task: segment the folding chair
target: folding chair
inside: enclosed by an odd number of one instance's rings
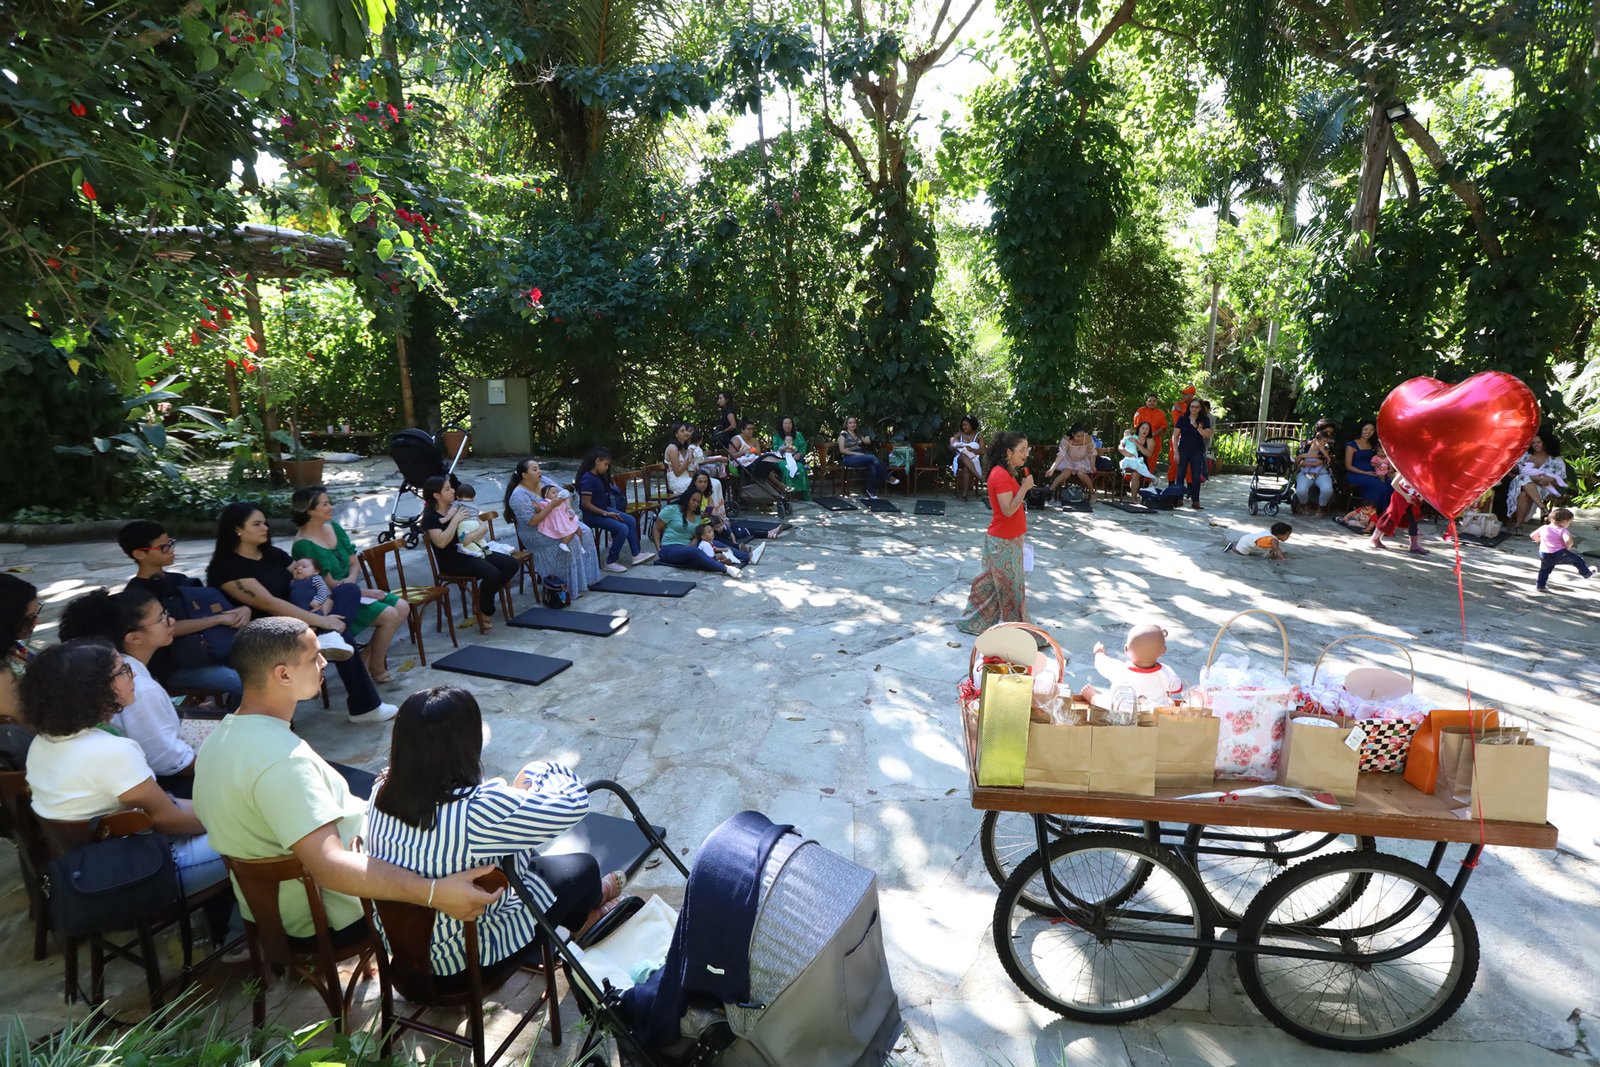
[[[383,1031],[409,1030],[471,1049],[473,1067],[487,1067],[501,1057],[542,1008],[547,1010],[553,1046],[561,1045],[559,1002],[556,989],[554,954],[546,937],[539,935],[540,963],[505,961],[486,967],[479,964],[478,922],[464,922],[466,970],[461,980],[442,980],[432,972],[430,955],[432,932],[439,912],[419,905],[390,901],[362,900],[370,924],[375,914],[388,950],[376,954],[380,971],[387,971],[387,985],[417,1008],[409,1015],[398,1015],[386,999]],[[544,985],[491,1056],[485,1056],[484,1001],[520,970],[544,975]],[[428,1010],[465,1011],[469,1029],[466,1035],[421,1021]],[[503,871],[496,871],[475,880],[485,891],[506,890],[510,885]]]
[[[373,588],[397,592],[410,606],[411,610],[407,618],[409,632],[417,649],[420,665],[427,666],[422,636],[423,613],[430,604],[436,609],[436,634],[448,623],[452,647],[459,647],[447,589],[437,584],[425,587],[409,587],[405,580],[402,557],[403,539],[393,539],[363,550],[358,556],[364,580]],[[393,555],[399,588],[391,588],[385,558]]]
[[[253,1004],[253,1022],[258,1029],[266,1023],[266,992],[275,966],[299,975],[317,990],[340,1032],[349,1031],[349,1012],[357,982],[366,972],[366,961],[381,952],[381,945],[368,922],[363,932],[334,943],[319,886],[297,857],[290,855],[260,860],[245,860],[224,856],[224,861],[253,917],[244,924],[252,969],[259,979]],[[306,895],[315,932],[312,937],[291,939],[283,926],[279,894],[282,883],[300,881]],[[341,992],[337,964],[354,959],[357,965]],[[392,995],[384,968],[379,967],[379,982],[384,1005],[390,1005]],[[385,1056],[390,1052],[387,1035],[382,1049]]]

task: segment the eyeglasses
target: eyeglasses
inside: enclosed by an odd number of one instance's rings
[[[23,617],[24,621],[28,623],[36,623],[41,613],[41,610],[36,610],[26,613]]]
[[[134,674],[133,668],[126,662],[122,662],[117,669],[113,673],[113,678],[132,678]]]
[[[178,542],[173,538],[168,538],[166,541],[148,546],[145,551],[161,552],[164,553],[172,551]]]
[[[163,608],[158,616],[149,623],[142,625],[137,629],[144,629],[172,621],[172,617],[168,611]]]

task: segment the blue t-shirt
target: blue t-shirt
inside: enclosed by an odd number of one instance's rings
[[[1347,442],[1347,446],[1355,449],[1351,459],[1350,471],[1360,473],[1373,474],[1372,461],[1376,450],[1361,448],[1355,440]]]
[[[579,477],[577,485],[579,495],[591,494],[590,504],[603,511],[614,511],[613,504],[612,486],[606,479],[590,470]],[[583,517],[587,519],[595,517],[589,511],[583,511]]]

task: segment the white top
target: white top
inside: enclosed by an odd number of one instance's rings
[[[112,718],[111,723],[128,738],[136,742],[141,749],[150,771],[157,775],[173,775],[190,765],[194,758],[194,750],[179,737],[180,718],[172,699],[150,672],[147,666],[131,656],[125,656],[124,660],[134,672],[134,700]]]
[[[95,726],[67,737],[37,736],[30,746],[26,762],[26,778],[32,794],[32,808],[41,818],[62,821],[87,820],[124,809],[120,796],[154,776],[138,743]]]
[[[1184,688],[1181,679],[1171,668],[1159,663],[1150,668],[1140,668],[1126,661],[1115,659],[1103,652],[1095,655],[1095,667],[1111,686],[1126,685],[1133,687],[1137,698],[1144,698],[1149,709],[1172,704]]]

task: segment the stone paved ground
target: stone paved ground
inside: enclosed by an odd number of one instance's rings
[[[473,686],[492,730],[486,766],[506,773],[532,757],[567,759],[586,777],[613,777],[628,785],[687,854],[720,819],[755,807],[879,871],[889,957],[909,1028],[897,1060],[912,1067],[1214,1065],[1334,1061],[1272,1029],[1243,996],[1231,961],[1214,957],[1207,978],[1172,1011],[1117,1029],[1067,1023],[1028,1002],[999,968],[989,932],[995,896],[975,844],[979,817],[968,806],[952,691],[967,649],[952,625],[975,571],[985,509],[952,501],[944,518],[798,510],[796,535],[773,546],[746,584],[708,576],[681,601],[591,595],[583,610],[631,612],[631,625],[609,640],[497,627],[488,642],[573,659],[576,666],[539,689],[483,682],[417,668],[409,645],[396,646],[404,681],[390,695],[445,682]],[[1594,836],[1600,819],[1600,732],[1593,707],[1600,688],[1600,589],[1563,574],[1555,594],[1533,593],[1533,551],[1521,541],[1466,553],[1468,636],[1464,664],[1450,560],[1438,545],[1430,559],[1376,553],[1332,524],[1302,521],[1285,564],[1221,554],[1224,533],[1250,529],[1242,479],[1222,477],[1209,488],[1210,511],[1138,517],[1103,508],[1092,516],[1049,513],[1029,517],[1040,566],[1029,580],[1030,607],[1069,651],[1081,682],[1096,639],[1115,645],[1128,622],[1154,618],[1171,631],[1170,663],[1191,682],[1220,623],[1239,608],[1263,607],[1284,617],[1296,662],[1308,662],[1336,635],[1367,632],[1399,639],[1416,657],[1419,689],[1445,706],[1459,706],[1467,679],[1477,698],[1531,719],[1553,750],[1552,820],[1563,829],[1559,852],[1491,851],[1467,896],[1482,936],[1483,960],[1471,998],[1434,1036],[1373,1061],[1426,1065],[1594,1063],[1585,1032],[1600,1009],[1600,892]],[[59,956],[31,963],[23,899],[10,852],[0,859],[0,999],[36,1033],[62,1021]],[[46,639],[64,602],[87,588],[119,583],[128,569],[112,547],[0,545],[0,566],[22,570],[44,590]],[[383,764],[387,737],[306,704],[298,728],[327,757],[376,769]],[[344,517],[368,538],[381,526],[392,469],[377,460],[330,471],[330,480],[356,493]],[[142,1002],[137,975],[113,968],[110,983],[125,1011]],[[680,887],[662,865],[642,873],[638,886],[676,901]],[[292,1020],[314,1017],[304,989],[286,1001],[280,985],[273,1008]],[[210,545],[184,541],[179,569],[201,573]],[[565,1053],[542,1039],[534,1063],[565,1063]],[[1245,644],[1267,650],[1265,628],[1240,627]],[[499,465],[474,461],[466,470],[484,486]],[[446,651],[447,639],[428,633],[430,655]],[[407,572],[427,572],[419,555]]]

